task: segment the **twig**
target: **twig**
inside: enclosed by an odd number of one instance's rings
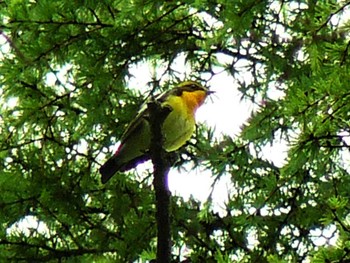
[[[326,21],[323,22],[315,32],[316,34],[330,22],[333,17],[334,16],[338,14],[339,13],[344,11],[346,7],[350,5],[350,2],[348,2],[346,3],[340,7],[335,11],[330,14],[326,20]]]

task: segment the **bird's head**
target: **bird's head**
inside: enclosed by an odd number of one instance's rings
[[[187,105],[188,109],[194,113],[198,107],[200,107],[204,102],[207,96],[213,93],[213,91],[211,91],[197,82],[193,81],[184,81],[176,86],[174,89],[174,93],[176,96],[180,96],[185,102]]]

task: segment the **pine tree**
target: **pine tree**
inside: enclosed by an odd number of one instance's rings
[[[219,74],[229,74],[233,80],[223,88],[232,90],[238,82],[242,98],[254,102],[256,109],[238,136],[225,135],[215,139],[211,130],[204,126],[199,127],[193,142],[181,149],[178,168],[187,163],[209,169],[214,177],[229,176],[231,180],[229,200],[221,213],[215,212],[210,198],[205,203],[172,195],[171,212],[173,252],[172,259],[176,262],[303,262],[346,262],[350,260],[349,191],[349,82],[349,3],[341,1],[138,1],[98,1],[0,0],[0,156],[0,262],[144,262],[156,258],[156,225],[152,174],[138,176],[133,172],[114,178],[113,182],[102,186],[98,172],[103,157],[112,153],[111,146],[117,142],[126,124],[130,121],[145,98],[139,87],[130,86],[131,68],[139,63],[147,63],[160,73],[149,79],[148,94],[167,89],[182,77],[173,67],[178,57],[185,56],[191,79],[211,78]],[[283,165],[276,164],[263,153],[266,147],[275,147],[282,142],[286,144],[288,157]],[[332,238],[337,238],[337,246],[326,246]],[[237,113],[227,113],[227,121],[231,122]],[[31,223],[29,228],[17,227],[27,220]],[[326,244],[318,248],[316,240],[324,240]],[[273,91],[278,91],[281,96],[273,97]]]

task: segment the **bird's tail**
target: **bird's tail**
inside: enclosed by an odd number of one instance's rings
[[[120,165],[118,162],[118,157],[115,155],[108,159],[107,162],[102,165],[99,170],[102,176],[101,180],[104,185],[119,169],[120,171]]]
[[[120,158],[121,157],[117,154],[114,155],[109,159],[101,166],[99,170],[102,176],[101,180],[104,185],[113,175],[119,171],[119,172],[123,172],[133,168],[139,163],[141,163],[149,159],[150,159],[149,155],[146,153],[126,161]]]

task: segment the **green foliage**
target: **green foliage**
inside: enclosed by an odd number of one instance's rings
[[[150,90],[160,83],[171,83],[183,78],[174,70],[176,58],[184,55],[191,72],[187,78],[213,77],[223,71],[229,74],[237,81],[242,97],[255,103],[257,108],[237,138],[226,135],[214,139],[213,131],[201,126],[196,134],[196,144],[183,149],[179,165],[188,162],[211,170],[215,183],[226,175],[231,178],[229,199],[220,213],[214,212],[214,202],[210,199],[204,203],[172,197],[173,260],[180,262],[187,259],[193,262],[303,262],[346,262],[350,260],[349,145],[350,80],[348,3],[340,1],[235,1],[230,0],[164,1],[96,1],[6,0],[0,2],[0,193],[0,262],[144,262],[155,258],[155,238],[154,197],[150,182],[145,175],[138,176],[133,172],[118,176],[106,185],[101,185],[97,170],[111,146],[117,142],[125,126],[133,117],[143,98],[130,84],[131,68],[138,63],[149,63],[162,72],[149,80]],[[267,146],[277,147],[280,141],[288,145],[288,157],[283,164],[276,164],[263,153]],[[339,237],[335,246],[316,246],[316,239],[322,238],[329,242],[334,237]],[[219,54],[231,58],[231,63],[221,61]],[[276,90],[284,95],[277,98],[271,94]],[[29,229],[22,226],[25,220],[31,221]],[[228,113],[227,122],[236,115]],[[314,236],[314,230],[319,230],[321,234]],[[233,88],[230,82],[224,89]],[[243,77],[248,72],[251,78]]]

